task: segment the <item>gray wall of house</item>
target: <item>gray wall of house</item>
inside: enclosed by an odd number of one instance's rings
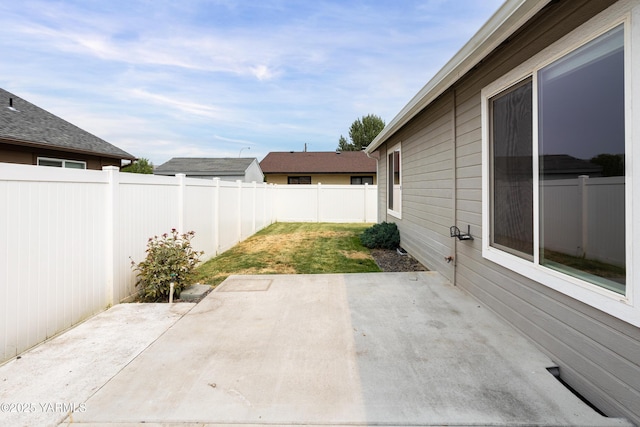
[[[560,368],[561,378],[609,416],[623,416],[640,425],[640,329],[482,258],[481,121],[481,89],[615,2],[574,0],[554,3],[542,11],[505,44],[388,140],[378,151],[379,221],[395,222],[401,231],[401,245],[430,269],[439,271],[456,285],[464,289],[536,343]],[[400,142],[402,152],[402,214],[400,219],[387,213],[387,150]],[[449,236],[449,227],[454,224],[465,230],[468,223],[475,240],[459,242]],[[454,256],[454,262],[446,263],[447,256]]]

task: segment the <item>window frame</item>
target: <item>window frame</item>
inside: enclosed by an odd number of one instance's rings
[[[633,36],[640,36],[640,30],[633,27],[632,13],[640,17],[640,7],[631,7],[628,3],[614,5],[488,85],[481,92],[482,144],[482,256],[486,259],[620,319],[640,327],[640,308],[636,295],[640,295],[640,269],[634,268],[634,260],[640,261],[640,240],[628,236],[640,236],[640,224],[634,224],[633,214],[640,215],[640,174],[633,174],[633,164],[640,165],[640,150],[633,150],[633,135],[640,135],[640,114],[632,109],[633,99],[640,99],[640,85],[633,85],[633,65],[640,56],[640,44],[632,44]],[[538,120],[538,71],[571,53],[619,25],[624,25],[625,143],[625,193],[626,261],[627,277],[624,295],[606,289],[602,287],[541,265],[539,257],[540,238]],[[528,79],[533,79],[533,122],[532,126],[534,227],[534,257],[532,261],[525,259],[491,246],[491,125],[490,102],[492,98]],[[640,73],[640,62],[635,72]]]
[[[367,184],[369,185],[373,185],[373,176],[371,175],[364,175],[360,176],[351,176],[350,179],[350,185],[363,185]],[[360,182],[358,183],[354,183],[354,180],[360,180]],[[371,182],[364,182],[362,181],[366,179]]]
[[[402,155],[401,142],[389,148],[386,155],[387,171],[387,199],[386,203],[387,207],[387,213],[390,215],[400,219],[402,218],[402,175],[403,169],[402,164],[403,160]],[[394,202],[393,209],[389,207],[389,194],[393,189],[394,184],[390,176],[395,173],[395,169],[393,169],[393,165],[389,160],[389,156],[394,156],[397,151],[398,155],[399,170],[398,172],[399,182],[399,188],[398,192],[399,198],[397,206]]]
[[[301,176],[295,175],[297,176],[288,176],[287,179],[287,184],[290,185],[308,185],[312,184],[312,180],[311,176]],[[301,178],[308,179],[309,183],[299,183],[300,179],[303,179]],[[297,180],[298,182],[293,182],[291,181],[293,180]]]
[[[37,160],[37,165],[40,166],[56,167],[58,166],[42,165],[40,163],[41,161],[60,162],[60,167],[64,169],[87,169],[86,161],[71,160],[43,157],[38,157]],[[80,164],[84,167],[80,168],[67,168],[66,164],[68,163],[75,163]]]

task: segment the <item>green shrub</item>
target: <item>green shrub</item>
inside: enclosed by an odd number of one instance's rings
[[[159,237],[155,236],[148,240],[145,260],[136,265],[132,259],[132,268],[138,272],[136,286],[140,286],[140,298],[145,301],[156,301],[168,298],[170,291],[170,283],[174,282],[174,293],[177,299],[181,292],[193,280],[195,266],[203,252],[192,250],[191,241],[195,234],[193,231],[180,235],[176,229],[172,229],[170,234],[166,233]]]
[[[363,246],[370,248],[396,249],[400,243],[400,236],[399,231],[395,223],[382,222],[374,225],[363,232],[360,237]]]

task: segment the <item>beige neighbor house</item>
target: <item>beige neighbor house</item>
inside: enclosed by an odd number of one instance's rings
[[[267,182],[277,184],[307,184],[350,185],[376,184],[376,160],[368,157],[363,151],[337,151],[335,152],[271,152],[259,163]]]
[[[5,90],[0,89],[0,162],[82,169],[101,169],[105,166],[121,166],[123,160],[134,161],[135,157],[102,139],[48,112]]]
[[[537,344],[557,365],[558,377],[608,416],[625,417],[640,425],[640,83],[640,1],[590,0],[509,0],[398,114],[365,151],[378,159],[379,221],[395,222],[400,230],[402,247],[431,269],[441,272],[456,286],[464,289]]]
[[[173,158],[154,169],[154,175],[174,176],[180,173],[184,174],[189,177],[208,179],[219,178],[224,181],[230,181],[257,182],[262,183],[265,179],[256,158]]]

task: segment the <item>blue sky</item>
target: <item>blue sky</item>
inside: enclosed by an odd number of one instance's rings
[[[270,151],[302,151],[306,143],[309,151],[330,151],[336,149],[340,135],[348,136],[348,128],[355,119],[373,113],[390,122],[396,114],[498,9],[504,0],[334,0],[245,0],[26,0],[0,2],[0,86],[139,157],[146,157],[158,166],[173,157],[263,157]]]

